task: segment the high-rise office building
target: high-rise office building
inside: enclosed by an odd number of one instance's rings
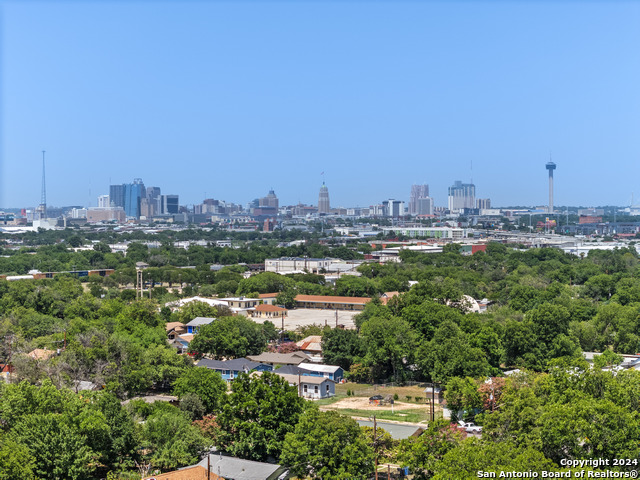
[[[109,200],[112,207],[122,207],[124,210],[127,217],[139,218],[141,215],[141,201],[146,195],[146,190],[142,179],[136,178],[133,183],[118,185],[111,185],[110,188]]]
[[[411,190],[409,204],[409,214],[414,215],[419,214],[418,209],[418,200],[421,198],[425,198],[429,197],[429,186],[425,184],[423,185],[412,185]]]
[[[490,199],[486,198],[487,199],[477,199],[476,202],[476,208],[480,210],[491,209],[491,203]]]
[[[320,189],[318,203],[318,214],[330,214],[330,202],[328,189],[324,182],[323,183]]]
[[[98,197],[98,204],[97,206],[101,208],[105,208],[110,206],[110,196],[108,195],[101,195],[99,196]]]
[[[279,207],[279,201],[273,189],[271,189],[266,197],[263,197],[259,199],[259,207],[271,207],[276,209],[276,211]]]
[[[141,214],[141,199],[146,196],[145,186],[141,178],[136,178],[133,183],[124,185],[124,208],[126,216],[129,217],[139,218]]]
[[[125,185],[123,184],[121,185],[111,185],[110,188],[109,201],[110,199],[110,206],[116,207],[120,207],[124,208],[125,189]]]
[[[164,215],[171,214],[175,214],[179,213],[179,195],[161,195],[160,197],[161,209],[160,213]]]
[[[161,210],[160,199],[161,195],[161,191],[160,187],[147,187],[145,196],[141,202],[142,215],[148,216],[149,217],[154,216],[159,214]]]
[[[428,197],[422,197],[418,198],[417,203],[417,210],[416,215],[434,215],[434,202],[432,198],[427,196]]]
[[[451,212],[459,212],[466,208],[473,209],[476,207],[475,202],[475,184],[464,184],[460,181],[455,181],[453,186],[448,188],[448,207]]]
[[[391,217],[396,218],[404,216],[404,202],[399,200],[391,199],[383,202],[385,209],[385,213],[387,217]]]

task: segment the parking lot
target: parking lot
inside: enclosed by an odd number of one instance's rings
[[[351,311],[311,309],[293,309],[288,311],[288,315],[284,320],[284,326],[285,330],[294,330],[303,326],[318,325],[323,326],[327,325],[336,328],[336,314],[337,316],[337,325],[344,325],[346,329],[351,329],[355,328],[353,317],[360,312]],[[278,317],[270,320],[275,324],[277,328],[281,328],[282,324],[282,320]],[[258,324],[268,319],[260,318],[253,318]]]

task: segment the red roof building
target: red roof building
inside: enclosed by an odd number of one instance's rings
[[[371,298],[363,297],[322,296],[316,295],[297,295],[295,298],[296,308],[321,309],[344,310],[363,310],[366,304],[371,301]]]

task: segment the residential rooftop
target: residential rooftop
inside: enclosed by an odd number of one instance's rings
[[[190,327],[196,326],[207,325],[211,323],[216,320],[216,318],[210,317],[197,317],[192,320],[185,325],[188,326],[192,326]]]

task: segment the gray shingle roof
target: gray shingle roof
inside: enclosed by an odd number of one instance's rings
[[[259,355],[255,356],[247,356],[251,360],[256,361],[264,363],[269,363],[292,364],[296,365],[310,359],[309,356],[301,352],[289,353],[285,354],[279,353],[264,352]]]
[[[196,364],[199,366],[217,370],[223,370],[246,371],[248,372],[258,367],[262,363],[249,360],[245,357],[236,359],[221,361],[209,359],[202,359]]]
[[[302,374],[303,370],[297,366],[293,365],[283,365],[283,366],[274,370],[274,373],[281,374],[298,375],[299,373]]]
[[[280,465],[254,461],[221,455],[212,454],[210,457],[211,472],[228,479],[239,480],[266,480],[272,476],[277,470],[281,468]],[[207,467],[207,456],[197,464],[201,466]]]
[[[217,320],[215,318],[207,317],[197,317],[192,320],[185,325],[188,326],[196,326],[207,325],[211,323],[215,320]]]
[[[390,423],[386,423],[378,421],[376,426],[386,431],[391,435],[393,439],[398,440],[405,439],[415,434],[423,429],[423,427],[411,425],[396,424]],[[358,424],[361,426],[373,427],[374,425],[372,421],[362,420],[357,420]]]

